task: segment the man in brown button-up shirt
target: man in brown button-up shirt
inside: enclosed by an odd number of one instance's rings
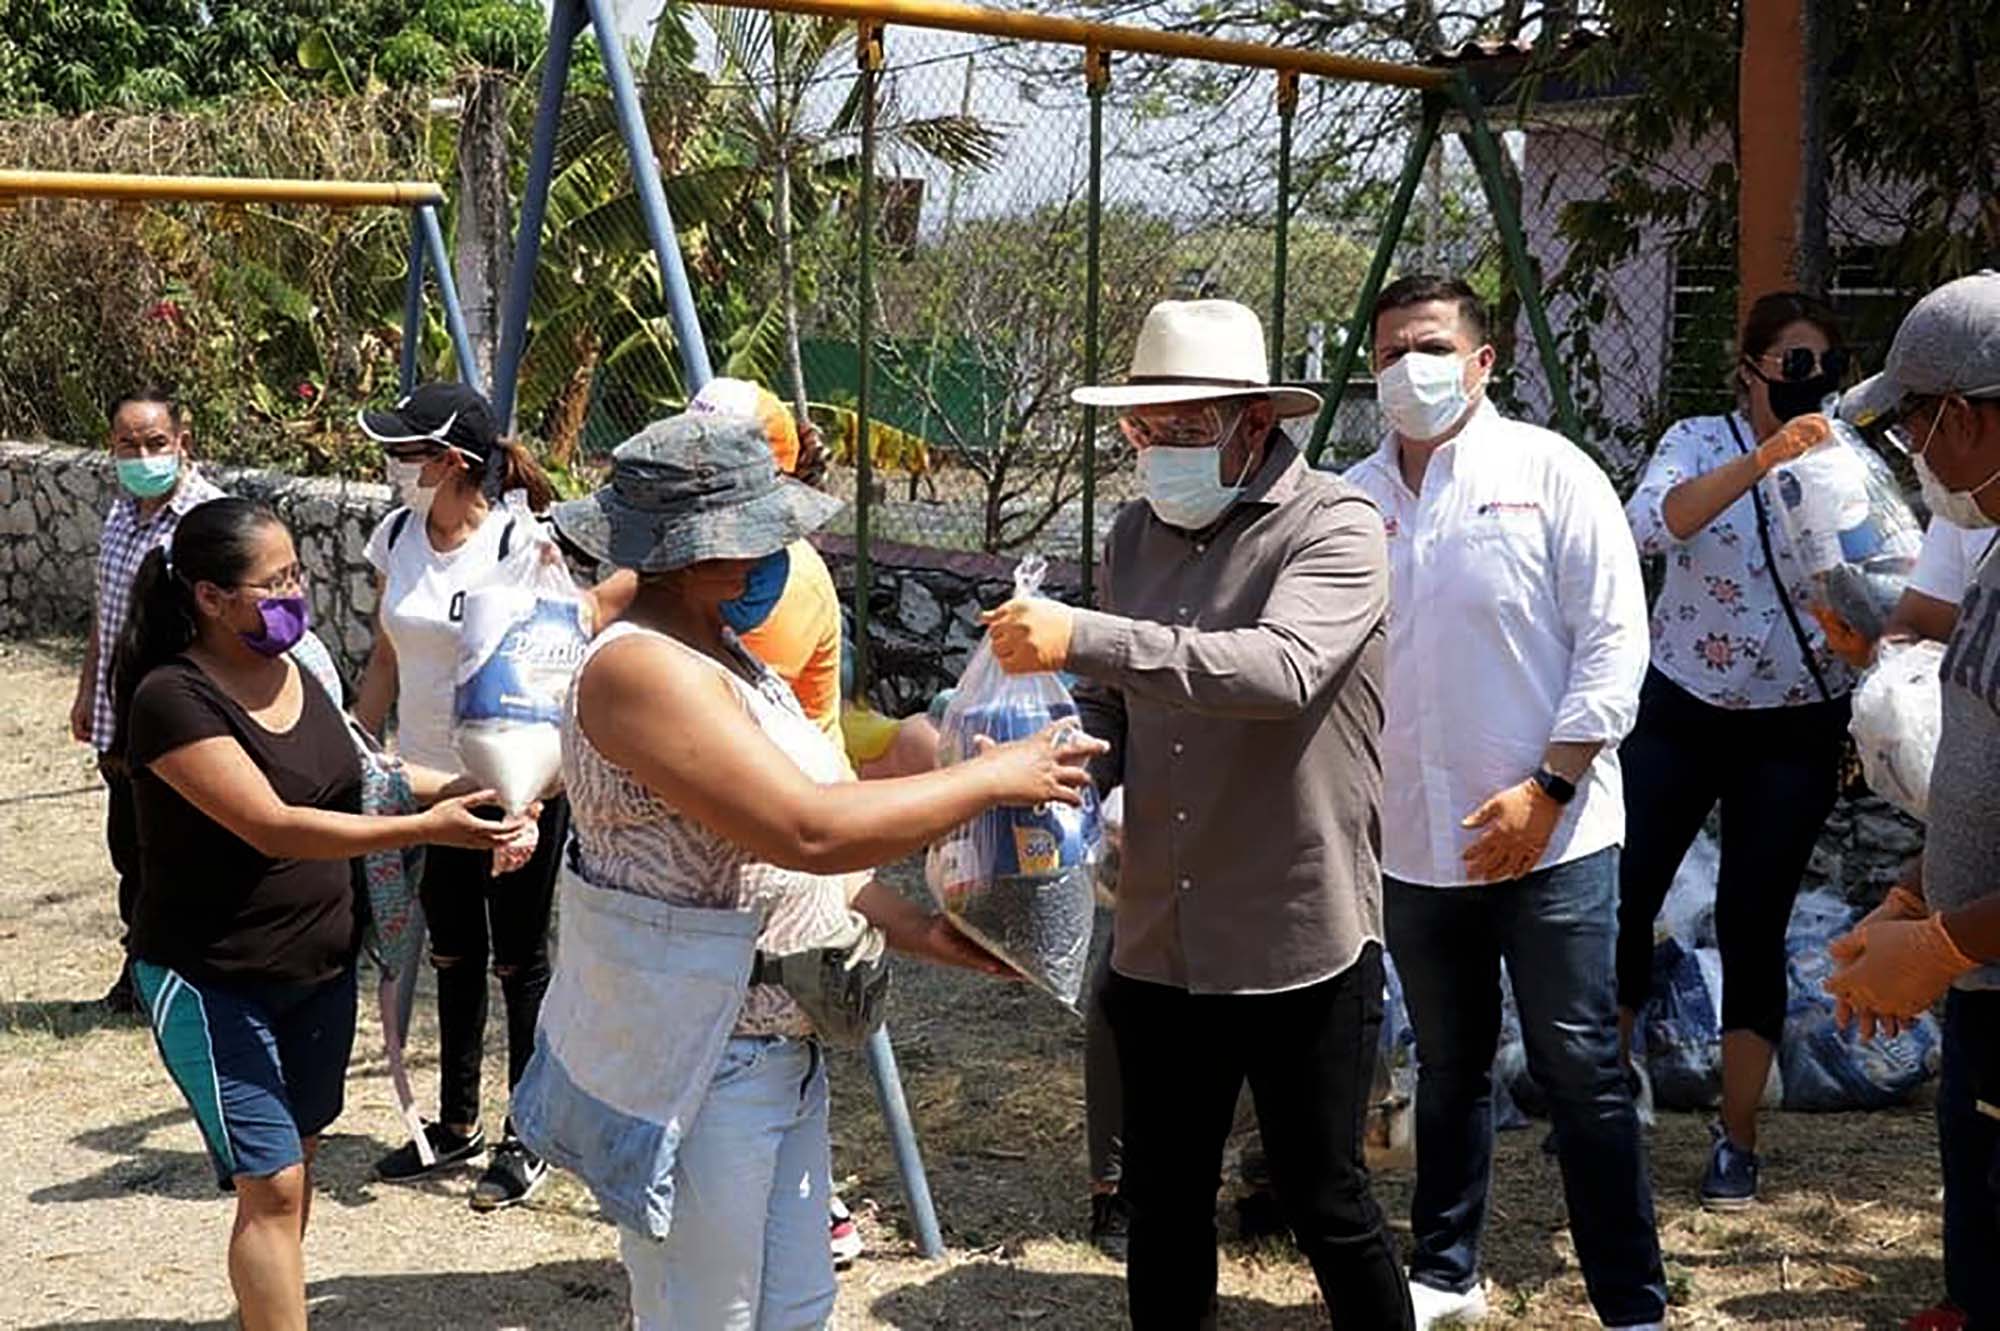
[[[1083,679],[1076,696],[1087,731],[1112,743],[1099,768],[1099,786],[1125,785],[1126,816],[1111,978],[1102,997],[1115,1037],[1126,1105],[1122,1191],[1132,1210],[1128,1273],[1134,1327],[1206,1325],[1214,1314],[1214,1207],[1220,1159],[1238,1091],[1249,1080],[1277,1190],[1338,1324],[1373,1329],[1408,1325],[1407,1291],[1361,1161],[1360,1142],[1382,1009],[1379,744],[1388,577],[1383,523],[1371,502],[1339,478],[1308,469],[1275,420],[1316,409],[1316,394],[1267,386],[1261,324],[1240,304],[1206,301],[1161,304],[1147,317],[1127,385],[1079,390],[1078,399],[1121,409],[1146,498],[1118,514],[1103,555],[1103,610],[1076,610],[1041,600],[1013,601],[988,617],[996,656],[1009,671],[1066,669]]]

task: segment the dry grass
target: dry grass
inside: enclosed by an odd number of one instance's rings
[[[0,1141],[0,1325],[117,1328],[226,1325],[230,1305],[220,1259],[232,1208],[215,1194],[194,1130],[139,1028],[74,1010],[69,1001],[101,992],[116,968],[110,885],[98,830],[103,806],[89,758],[63,738],[74,660],[61,645],[0,646]],[[901,1201],[864,1071],[853,1059],[836,1065],[835,1159],[873,1250],[844,1280],[836,1328],[1088,1329],[1122,1325],[1120,1274],[1082,1241],[1081,1030],[1037,995],[952,976],[906,971],[894,1032],[952,1253],[948,1263],[918,1261],[903,1235]],[[1935,1298],[1939,1282],[1935,1144],[1925,1112],[1776,1118],[1768,1131],[1767,1201],[1745,1217],[1708,1217],[1687,1204],[1707,1140],[1700,1120],[1669,1116],[1651,1140],[1678,1326],[1886,1327]],[[526,1210],[482,1219],[465,1208],[470,1173],[415,1188],[375,1183],[369,1164],[397,1139],[377,1027],[364,1016],[344,1117],[326,1146],[307,1264],[316,1326],[613,1328],[625,1324],[625,1293],[612,1232],[572,1180],[559,1179]],[[1591,1326],[1565,1226],[1557,1171],[1531,1131],[1503,1138],[1487,1267],[1496,1285],[1492,1327]],[[1309,1274],[1285,1246],[1227,1244],[1223,1266],[1223,1326],[1254,1331],[1323,1326]],[[1390,1214],[1406,1213],[1409,1179],[1381,1179]],[[489,1061],[488,1112],[498,1121],[500,1066]],[[434,1034],[421,1006],[415,1050],[434,1049]],[[419,1062],[420,1087],[433,1093],[432,1064]]]

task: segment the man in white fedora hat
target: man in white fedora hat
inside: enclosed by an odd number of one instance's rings
[[[1309,469],[1276,422],[1318,410],[1317,393],[1270,384],[1261,322],[1240,303],[1206,300],[1157,304],[1144,321],[1126,383],[1076,389],[1075,401],[1114,408],[1134,450],[1143,499],[1119,512],[1104,547],[1100,610],[1073,609],[1045,599],[1013,600],[986,617],[996,657],[1010,673],[1068,670],[1082,680],[1076,695],[1086,730],[1113,745],[1094,773],[1102,790],[1124,784],[1127,817],[1110,974],[1103,990],[1125,1096],[1122,1191],[1130,1210],[1128,1277],[1131,1324],[1140,1329],[1213,1327],[1216,1307],[1215,1206],[1222,1154],[1240,1089],[1249,1082],[1276,1191],[1337,1326],[1376,1331],[1410,1326],[1407,1289],[1361,1154],[1384,992],[1378,859],[1383,660],[1388,583],[1383,523],[1371,502],[1337,477]]]
[[[1572,1236],[1592,1303],[1607,1327],[1658,1327],[1667,1292],[1635,1101],[1620,1060],[1613,978],[1624,811],[1616,746],[1634,723],[1650,650],[1637,548],[1613,486],[1582,450],[1553,432],[1502,417],[1485,395],[1495,358],[1479,297],[1460,280],[1414,274],[1385,287],[1374,306],[1373,362],[1387,433],[1380,448],[1346,474],[1379,505],[1388,525],[1394,606],[1386,651],[1391,684],[1383,742],[1385,907],[1389,939],[1417,1038],[1417,1183],[1412,1204],[1412,1291],[1419,1327],[1485,1315],[1479,1260],[1493,1164],[1493,1066],[1501,1017],[1501,964],[1512,981],[1530,1071],[1549,1102]]]

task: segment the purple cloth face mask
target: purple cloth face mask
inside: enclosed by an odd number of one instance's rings
[[[260,598],[257,604],[262,624],[260,630],[238,634],[251,650],[267,657],[281,656],[298,643],[308,627],[309,613],[305,597],[301,595]]]

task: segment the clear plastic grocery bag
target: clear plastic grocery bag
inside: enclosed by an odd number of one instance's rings
[[[1850,726],[1869,789],[1915,818],[1927,819],[1928,787],[1941,729],[1941,668],[1945,646],[1939,642],[1883,642],[1876,661],[1854,690]]]
[[[1922,543],[1922,530],[1887,464],[1844,422],[1832,419],[1829,438],[1774,472],[1779,515],[1793,550],[1809,576],[1810,609],[1841,620],[1868,641],[1878,637],[1907,584]]]
[[[936,903],[958,928],[1074,1012],[1086,976],[1093,923],[1095,866],[1102,842],[1102,824],[1095,792],[1086,788],[1081,807],[1058,804],[993,809],[959,827],[929,848],[925,875]],[[940,764],[958,763],[974,755],[980,735],[998,743],[1031,737],[1055,722],[1078,717],[1074,701],[1056,674],[1011,676],[1002,670],[985,640],[975,651],[942,717],[939,745]],[[1016,595],[1038,595],[1046,563],[1031,555],[1015,569]]]
[[[560,731],[565,693],[583,657],[589,637],[584,603],[548,531],[527,512],[524,496],[513,491],[506,501],[521,537],[487,577],[465,593],[453,706],[455,745],[466,775],[495,792],[510,813],[520,813],[554,785],[560,770]]]

